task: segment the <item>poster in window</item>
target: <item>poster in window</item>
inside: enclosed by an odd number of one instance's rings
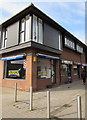
[[[19,71],[17,70],[9,70],[8,72],[8,76],[11,77],[20,77]]]

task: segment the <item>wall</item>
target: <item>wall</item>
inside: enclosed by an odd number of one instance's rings
[[[61,59],[70,60],[78,62],[81,62],[81,55],[78,53],[67,48],[64,48],[61,56],[60,55]]]

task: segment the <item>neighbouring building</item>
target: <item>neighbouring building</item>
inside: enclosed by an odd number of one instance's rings
[[[72,78],[72,82],[76,80],[80,80],[81,78],[81,72],[83,68],[87,71],[87,46],[80,41],[65,29],[37,8],[32,4],[31,5],[16,15],[9,19],[0,26],[0,37],[1,35],[0,44],[0,56],[1,54],[0,63],[0,85],[4,86],[5,87],[9,87],[13,88],[14,87],[14,83],[17,82],[18,84],[18,89],[23,89],[21,90],[29,91],[30,86],[32,86],[35,91],[37,90],[44,89],[50,86],[57,86],[64,83],[67,83],[68,73]]]

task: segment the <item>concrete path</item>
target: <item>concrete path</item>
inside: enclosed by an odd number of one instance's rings
[[[47,89],[43,91],[35,92],[33,94],[33,111],[30,111],[29,108],[29,93],[27,92],[22,91],[18,91],[18,102],[14,103],[14,89],[8,88],[2,88],[2,117],[5,118],[39,118],[37,119],[42,118],[46,119],[47,114],[46,109],[47,98],[46,94],[47,95],[46,91],[49,90],[50,90],[51,96],[51,118],[54,120],[60,118],[60,120],[66,118],[70,120],[70,118],[77,118],[77,96],[80,95],[82,99],[82,117],[85,118],[85,87],[82,83],[82,81],[76,81],[70,84],[67,84],[61,85],[55,88]],[[1,94],[0,96],[1,98]],[[53,119],[54,118],[56,119]]]

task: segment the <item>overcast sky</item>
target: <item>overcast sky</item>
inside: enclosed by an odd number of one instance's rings
[[[51,2],[49,2],[46,0],[30,0],[32,1],[28,0],[0,0],[0,24],[2,23],[11,17],[19,12],[25,8],[30,5],[31,2],[42,11],[54,20],[63,27],[71,33],[80,40],[85,43],[85,0],[48,0]]]

